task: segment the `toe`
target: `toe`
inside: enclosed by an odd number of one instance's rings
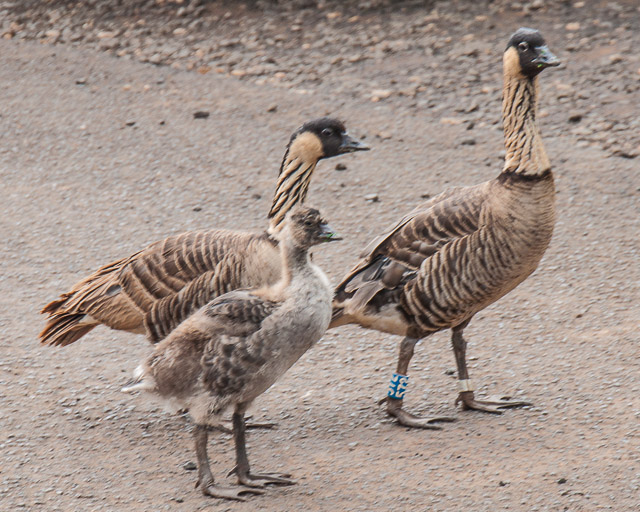
[[[267,473],[265,474],[251,474],[244,476],[239,476],[238,479],[239,483],[251,487],[263,488],[267,485],[293,485],[297,483],[288,477],[292,475],[284,475]]]
[[[265,493],[261,490],[250,487],[241,486],[231,487],[225,487],[214,485],[210,485],[203,488],[203,494],[216,498],[240,501],[246,501],[244,494],[254,494],[258,495]]]
[[[417,428],[433,430],[440,430],[443,428],[435,424],[441,422],[452,422],[457,420],[449,417],[435,418],[423,418],[416,416],[401,409],[394,408],[387,411],[390,415],[395,417],[399,424],[411,428]]]
[[[520,407],[529,406],[534,405],[530,402],[519,400],[513,400],[508,396],[504,396],[502,397],[489,397],[488,402],[497,406],[501,408]]]
[[[266,474],[262,474],[254,475],[258,478],[266,481],[266,483],[270,483],[278,485],[295,485],[296,481],[292,479],[290,474],[277,474],[270,473]]]

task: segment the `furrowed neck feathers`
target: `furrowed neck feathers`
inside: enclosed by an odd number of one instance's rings
[[[552,168],[544,148],[536,119],[537,113],[538,83],[538,76],[531,78],[523,75],[519,69],[517,52],[512,48],[505,53],[504,60],[504,81],[502,115],[506,154],[504,168],[501,174],[513,174],[531,178],[544,175]]]
[[[280,231],[287,212],[298,203],[303,203],[306,197],[310,181],[318,161],[322,156],[322,145],[317,137],[307,132],[302,132],[289,145],[285,153],[281,166],[271,208],[268,215],[270,221],[268,233],[274,235]]]

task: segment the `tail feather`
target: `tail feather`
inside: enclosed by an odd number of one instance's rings
[[[87,321],[87,315],[83,314],[62,314],[51,317],[39,335],[41,343],[52,346],[65,346],[72,343],[86,334],[100,323],[93,321]]]
[[[43,307],[40,314],[44,314],[48,313],[53,314],[59,310],[64,304],[67,300],[71,294],[67,293],[61,295],[59,299],[52,301]]]
[[[339,307],[334,304],[331,320],[328,329],[334,328],[343,325],[350,323],[350,318],[346,315],[343,307]]]
[[[133,377],[121,390],[122,392],[131,393],[139,390],[152,391],[155,389],[155,381],[151,375],[146,370],[145,365],[140,365],[134,370]]]
[[[126,258],[112,263],[101,268],[96,272],[75,284],[71,290],[43,307],[41,313],[48,316],[46,325],[39,336],[43,344],[54,346],[66,346],[76,341],[102,322],[110,327],[133,331],[141,322],[141,315],[132,307],[122,291],[118,278],[120,272],[130,259]]]

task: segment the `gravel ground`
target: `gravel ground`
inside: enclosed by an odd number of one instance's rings
[[[638,357],[640,190],[640,11],[635,0],[579,2],[318,2],[186,2],[98,1],[0,2],[1,172],[3,188],[0,220],[2,271],[0,371],[0,509],[48,511],[266,510],[557,511],[636,511],[640,500],[640,361]],[[538,27],[566,65],[542,74],[541,129],[558,180],[558,220],[554,239],[537,272],[511,294],[476,316],[468,329],[471,374],[484,394],[507,393],[530,400],[536,405],[497,416],[455,410],[455,364],[445,332],[420,343],[412,364],[407,409],[424,414],[454,415],[460,420],[439,431],[414,431],[396,426],[375,403],[383,396],[396,359],[398,338],[352,327],[333,330],[254,405],[254,418],[278,421],[277,430],[249,432],[249,457],[256,470],[291,471],[300,483],[234,504],[206,498],[196,490],[190,424],[141,396],[124,395],[118,391],[150,348],[143,338],[99,328],[66,350],[38,346],[36,336],[43,323],[39,307],[99,266],[172,233],[209,226],[262,230],[279,163],[290,133],[304,121],[327,113],[343,118],[354,135],[364,138],[375,150],[320,163],[307,203],[323,209],[346,240],[317,252],[315,259],[336,283],[369,239],[423,199],[453,185],[478,183],[499,173],[503,156],[500,123],[501,53],[509,34],[520,25]],[[234,463],[230,436],[213,435],[210,445],[212,469],[222,482]],[[210,112],[207,119],[193,118],[198,111]]]

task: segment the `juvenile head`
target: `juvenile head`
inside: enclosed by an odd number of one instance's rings
[[[549,49],[539,31],[529,28],[520,28],[511,36],[504,54],[504,62],[505,72],[514,76],[523,76],[531,79],[538,75],[545,68],[559,65],[560,61]]]
[[[344,124],[340,121],[332,118],[324,117],[306,123],[292,135],[289,145],[289,153],[301,156],[306,161],[318,160],[352,152],[370,149],[366,145],[352,138],[346,131]]]
[[[318,210],[311,208],[302,206],[298,206],[289,212],[285,220],[285,228],[280,236],[281,240],[289,239],[294,246],[306,250],[313,246],[326,242],[341,240],[341,237],[333,230],[322,216]]]

